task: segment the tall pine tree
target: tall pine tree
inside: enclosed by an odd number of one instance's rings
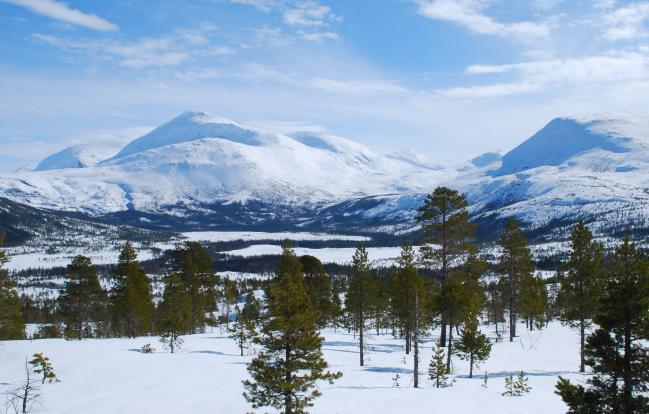
[[[252,379],[243,382],[245,390],[244,396],[255,408],[270,406],[286,414],[303,414],[320,393],[316,388],[317,380],[332,381],[340,377],[340,373],[327,372],[327,363],[323,358],[321,348],[323,338],[319,336],[305,290],[300,262],[291,249],[289,243],[285,243],[275,279],[271,282],[268,292],[268,316],[262,325],[261,336],[255,341],[261,348],[260,352],[247,367]]]
[[[331,289],[331,285],[329,277],[326,273],[323,265],[320,260],[313,256],[307,255],[299,257],[303,269],[305,288],[313,311],[316,317],[316,323],[319,328],[325,327],[331,320],[334,306],[332,302]]]
[[[14,281],[10,279],[6,270],[2,268],[8,261],[4,251],[0,251],[0,340],[16,339],[20,339],[24,338],[25,332],[25,327],[21,313],[21,307],[17,293],[15,289],[16,285]],[[0,232],[0,247],[4,242],[4,235]]]
[[[434,267],[440,272],[443,286],[448,280],[454,261],[465,254],[471,247],[477,226],[469,221],[467,208],[468,204],[465,196],[452,189],[445,187],[437,187],[432,194],[427,195],[423,205],[419,209],[419,214],[416,219],[421,225],[421,231],[423,235],[423,242],[438,245],[440,249],[422,248],[422,256],[429,267]],[[446,342],[447,321],[442,319],[441,324],[440,345],[444,346]]]
[[[68,335],[75,337],[80,340],[84,337],[85,332],[90,329],[90,323],[97,320],[105,304],[105,294],[101,288],[95,267],[93,266],[90,258],[83,256],[76,256],[67,268],[67,275],[68,279],[63,293],[60,298],[60,308],[63,318],[66,323]]]
[[[561,286],[558,297],[558,301],[561,305],[560,316],[563,322],[579,330],[580,342],[580,372],[585,372],[585,346],[586,330],[591,326],[593,317],[596,312],[602,290],[601,281],[601,268],[603,257],[603,246],[593,240],[591,231],[580,221],[573,229],[571,235],[571,249],[567,275],[561,279]]]
[[[357,248],[352,259],[352,264],[353,272],[350,280],[345,302],[345,308],[354,326],[358,329],[359,335],[359,352],[360,366],[364,365],[364,338],[367,321],[370,317],[371,299],[373,296],[373,284],[367,251],[364,245],[360,244]]]
[[[470,315],[465,321],[462,326],[460,339],[456,346],[456,351],[461,359],[469,361],[470,369],[469,378],[473,378],[473,367],[484,361],[488,358],[491,351],[492,344],[486,335],[480,332],[477,315]]]
[[[571,384],[568,380],[561,378],[557,385],[557,392],[570,408],[570,413],[616,413],[625,414],[649,412],[649,398],[647,394],[649,387],[649,349],[646,344],[649,339],[649,262],[639,254],[635,246],[626,237],[624,242],[615,252],[604,288],[592,321],[599,326],[587,339],[585,347],[585,356],[586,364],[592,367],[595,375],[588,380],[589,388]]]
[[[516,219],[511,216],[506,222],[502,233],[500,237],[499,242],[502,252],[498,267],[501,278],[501,286],[503,290],[503,295],[509,314],[509,339],[511,343],[516,335],[516,325],[520,307],[521,297],[521,288],[524,280],[532,276],[534,269],[531,253],[525,236]]]
[[[180,276],[176,273],[172,273],[167,279],[163,296],[162,301],[159,306],[158,312],[159,316],[158,329],[161,335],[161,342],[167,345],[172,353],[179,348],[182,342],[181,336],[190,333],[194,327],[193,310],[191,300],[191,296],[188,292]]]

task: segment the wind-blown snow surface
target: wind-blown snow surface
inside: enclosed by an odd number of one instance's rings
[[[514,215],[518,217],[530,228],[540,228],[558,223],[568,224],[582,218],[590,220],[595,231],[620,225],[649,229],[649,119],[620,114],[555,119],[526,141],[501,157],[499,153],[487,153],[463,164],[445,167],[408,152],[384,156],[352,141],[322,132],[291,132],[286,134],[241,125],[236,122],[202,112],[187,112],[127,145],[115,156],[91,167],[48,171],[11,173],[0,176],[0,195],[32,206],[83,212],[99,215],[127,210],[184,217],[218,203],[225,205],[258,201],[279,209],[250,214],[248,220],[273,220],[279,213],[302,208],[295,225],[308,224],[308,218],[324,210],[324,220],[331,223],[351,217],[361,220],[391,223],[410,220],[425,194],[441,183],[456,188],[468,195],[472,214],[487,221]],[[356,204],[360,200],[371,200],[370,204]],[[336,209],[327,213],[328,205]]]
[[[412,355],[405,356],[403,340],[395,339],[390,335],[371,335],[367,340],[366,367],[358,367],[358,342],[352,335],[342,332],[324,331],[323,353],[331,369],[342,372],[344,376],[332,385],[321,383],[319,388],[323,395],[308,412],[315,413],[414,413],[447,412],[462,414],[466,413],[539,414],[566,412],[566,407],[553,390],[559,375],[575,381],[584,381],[588,376],[578,374],[578,333],[553,322],[546,330],[530,333],[520,326],[521,337],[512,343],[494,343],[491,357],[476,371],[473,379],[469,379],[467,363],[454,358],[454,381],[451,387],[435,389],[425,373],[431,356],[431,347],[436,336],[427,338],[422,347],[420,373],[420,389],[412,388]],[[246,367],[252,356],[240,357],[235,342],[216,329],[210,333],[186,336],[182,349],[174,354],[163,351],[156,337],[70,341],[58,339],[0,342],[0,393],[22,380],[25,358],[40,351],[49,357],[61,382],[42,386],[42,405],[35,408],[34,413],[76,413],[80,412],[107,413],[217,413],[276,412],[270,409],[253,410],[243,397],[242,380],[248,378]],[[529,378],[530,393],[520,397],[503,397],[505,377],[516,374],[523,369]],[[149,342],[159,350],[153,354],[142,354],[138,350]],[[485,370],[489,376],[487,388],[482,387]],[[392,387],[398,373],[400,387]]]
[[[120,149],[122,145],[119,141],[116,142],[98,142],[90,144],[80,144],[68,147],[56,153],[45,158],[35,167],[35,171],[41,171],[62,169],[71,168],[83,168],[95,165],[102,161],[115,155]]]

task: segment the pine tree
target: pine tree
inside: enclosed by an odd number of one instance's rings
[[[67,268],[67,275],[69,279],[66,284],[65,289],[60,298],[60,307],[63,318],[66,322],[68,334],[74,336],[80,340],[82,339],[89,323],[97,320],[105,304],[105,294],[100,286],[96,270],[93,265],[90,258],[83,256],[76,256]]]
[[[520,296],[522,283],[527,278],[531,277],[534,270],[531,253],[525,236],[516,219],[512,217],[507,220],[499,241],[502,252],[499,264],[499,271],[501,275],[501,286],[503,290],[503,294],[509,313],[509,338],[511,343],[516,335],[516,324],[519,312],[521,300]]]
[[[21,313],[21,305],[17,293],[15,289],[16,285],[14,281],[10,279],[6,270],[2,268],[9,261],[4,252],[0,250],[0,340],[17,339],[23,339],[25,334],[25,327]],[[4,235],[0,232],[0,247],[4,242]]]
[[[316,318],[316,323],[319,328],[325,327],[331,320],[333,310],[333,306],[331,296],[331,285],[329,277],[326,273],[323,265],[320,260],[313,256],[307,255],[299,257],[299,259],[303,269],[305,289],[312,309]]]
[[[447,282],[454,261],[465,254],[473,246],[471,242],[475,235],[476,225],[468,221],[467,202],[466,197],[455,190],[445,187],[437,187],[432,194],[427,195],[423,206],[419,208],[419,214],[416,218],[421,225],[421,231],[423,235],[423,242],[438,245],[440,249],[431,249],[426,246],[422,247],[422,254],[426,263],[439,270],[442,280],[442,286]],[[447,322],[443,318],[441,324],[440,345],[444,346],[446,342],[446,336]]]
[[[526,393],[530,393],[531,388],[528,384],[528,378],[523,371],[520,371],[516,379],[513,384],[513,396],[520,396]]]
[[[114,329],[118,334],[133,337],[147,334],[153,332],[153,317],[154,307],[149,279],[138,263],[136,251],[131,243],[127,242],[121,251],[118,261],[118,265],[115,273],[116,285],[112,293],[111,299],[113,310],[113,319]]]
[[[456,345],[456,352],[461,359],[469,361],[470,369],[469,378],[473,378],[473,367],[486,360],[489,356],[491,351],[492,345],[488,337],[479,330],[478,321],[478,317],[469,317],[462,326],[460,339]]]
[[[533,331],[534,327],[541,329],[544,325],[546,321],[548,304],[548,292],[546,288],[544,280],[541,276],[531,276],[523,278],[520,294],[520,314],[527,322],[529,329]]]
[[[225,304],[226,316],[225,314],[226,325],[226,329],[229,330],[230,328],[230,315],[232,306],[238,298],[239,294],[236,284],[231,280],[226,278],[222,280],[222,285],[220,295],[223,300]]]
[[[372,280],[370,267],[366,248],[360,243],[353,257],[352,262],[353,273],[349,285],[349,289],[346,297],[345,308],[359,333],[359,350],[360,366],[364,365],[364,336],[366,325],[370,315],[371,300],[373,293],[372,291],[374,286]]]
[[[505,377],[505,390],[502,394],[502,396],[515,396],[516,392],[514,386],[514,382],[513,377],[514,376],[510,375]]]
[[[241,311],[241,316],[246,320],[256,322],[260,319],[261,315],[261,305],[259,301],[251,291],[246,296],[246,301],[242,310]]]
[[[445,360],[444,349],[436,344],[433,349],[433,354],[429,366],[428,372],[430,381],[433,381],[437,389],[438,388],[443,387],[447,385],[447,380],[449,372],[447,368]]]
[[[177,247],[172,253],[172,267],[175,272],[179,274],[187,290],[191,297],[192,309],[192,333],[203,329],[205,325],[205,313],[215,309],[215,283],[216,279],[213,270],[213,264],[212,260],[207,252],[199,242],[188,241],[182,246]],[[229,280],[224,278],[224,282]]]
[[[253,379],[244,381],[245,398],[255,408],[270,406],[280,410],[286,414],[296,414],[305,413],[307,408],[320,393],[315,387],[318,380],[334,381],[343,374],[326,372],[327,362],[322,358],[321,345],[323,338],[318,334],[305,290],[300,262],[290,248],[290,244],[286,241],[275,278],[271,283],[268,292],[268,315],[262,326],[260,337],[254,342],[262,347],[257,357],[249,364],[248,371]]]
[[[240,349],[240,355],[244,357],[244,350],[249,349],[257,335],[255,320],[247,318],[245,313],[243,311],[237,312],[238,316],[233,326],[229,331],[231,333],[230,338],[232,338]]]
[[[641,257],[635,246],[626,237],[623,244],[615,252],[593,320],[599,327],[586,339],[585,350],[585,364],[591,366],[595,375],[587,381],[589,388],[572,384],[567,380],[560,377],[556,391],[570,408],[570,413],[620,413],[624,414],[649,412],[649,399],[646,394],[649,388],[649,349],[646,344],[649,337],[649,261]]]
[[[592,324],[592,319],[596,311],[601,291],[601,265],[603,258],[603,246],[592,239],[592,234],[581,220],[573,229],[571,235],[571,243],[570,260],[568,264],[568,274],[562,278],[558,300],[561,305],[560,314],[562,322],[574,328],[578,328],[580,337],[580,372],[585,372],[585,345],[586,331]]]
[[[48,357],[46,357],[41,353],[35,353],[32,360],[29,361],[29,364],[33,367],[33,371],[38,374],[42,374],[42,385],[46,381],[50,382],[58,381],[55,372],[51,363]]]
[[[162,300],[159,307],[159,319],[158,326],[161,336],[161,342],[167,345],[172,353],[179,348],[182,343],[181,336],[190,333],[194,326],[194,321],[192,313],[192,308],[191,297],[180,277],[177,273],[172,273],[168,278],[166,282]]]

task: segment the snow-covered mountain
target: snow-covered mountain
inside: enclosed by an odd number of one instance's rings
[[[79,144],[68,147],[60,151],[45,158],[37,164],[34,170],[39,171],[72,168],[83,168],[93,166],[117,154],[123,146],[120,142],[107,142],[97,142],[89,144]]]
[[[50,164],[75,168],[13,173],[0,176],[0,195],[31,206],[86,213],[136,224],[203,227],[290,226],[330,228],[393,229],[395,225],[407,228],[424,194],[441,184],[456,187],[468,195],[474,217],[488,229],[509,215],[516,215],[530,228],[540,230],[564,226],[582,217],[603,228],[629,225],[649,230],[649,170],[649,120],[625,115],[606,115],[556,119],[507,154],[488,153],[461,164],[449,167],[411,152],[383,155],[348,139],[313,131],[281,133],[242,125],[233,121],[202,112],[187,112],[107,156],[105,160],[84,165]],[[62,153],[57,157],[67,162],[79,158]]]

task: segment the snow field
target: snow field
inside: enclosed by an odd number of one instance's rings
[[[321,383],[319,388],[323,395],[308,412],[315,413],[419,413],[442,412],[465,413],[552,413],[565,412],[566,407],[553,389],[559,375],[583,382],[587,376],[578,374],[578,338],[576,332],[555,322],[545,330],[530,332],[520,325],[521,337],[514,342],[494,343],[491,357],[475,372],[473,380],[468,378],[468,364],[454,357],[454,381],[451,387],[435,389],[426,374],[435,335],[427,338],[421,349],[420,376],[420,389],[412,389],[412,355],[406,356],[404,365],[404,341],[391,336],[370,334],[365,368],[358,366],[358,342],[350,333],[328,329],[324,333],[323,353],[332,370],[341,371],[344,376],[332,385]],[[132,339],[91,339],[79,341],[56,339],[0,342],[0,393],[22,379],[24,358],[41,351],[50,358],[61,383],[42,385],[43,404],[35,409],[35,413],[75,413],[79,412],[108,413],[219,413],[276,412],[271,409],[253,410],[243,397],[242,379],[248,378],[246,367],[252,356],[240,357],[238,347],[225,333],[216,328],[212,332],[184,337],[185,342],[179,353],[171,354],[163,349],[157,337],[144,337]],[[516,374],[524,369],[532,392],[521,397],[503,397],[505,377]],[[153,354],[141,354],[138,349],[150,342],[158,351]],[[482,386],[485,369],[489,374],[487,389]],[[400,376],[400,387],[393,387],[395,374]],[[494,337],[493,327],[489,327],[489,336]]]

